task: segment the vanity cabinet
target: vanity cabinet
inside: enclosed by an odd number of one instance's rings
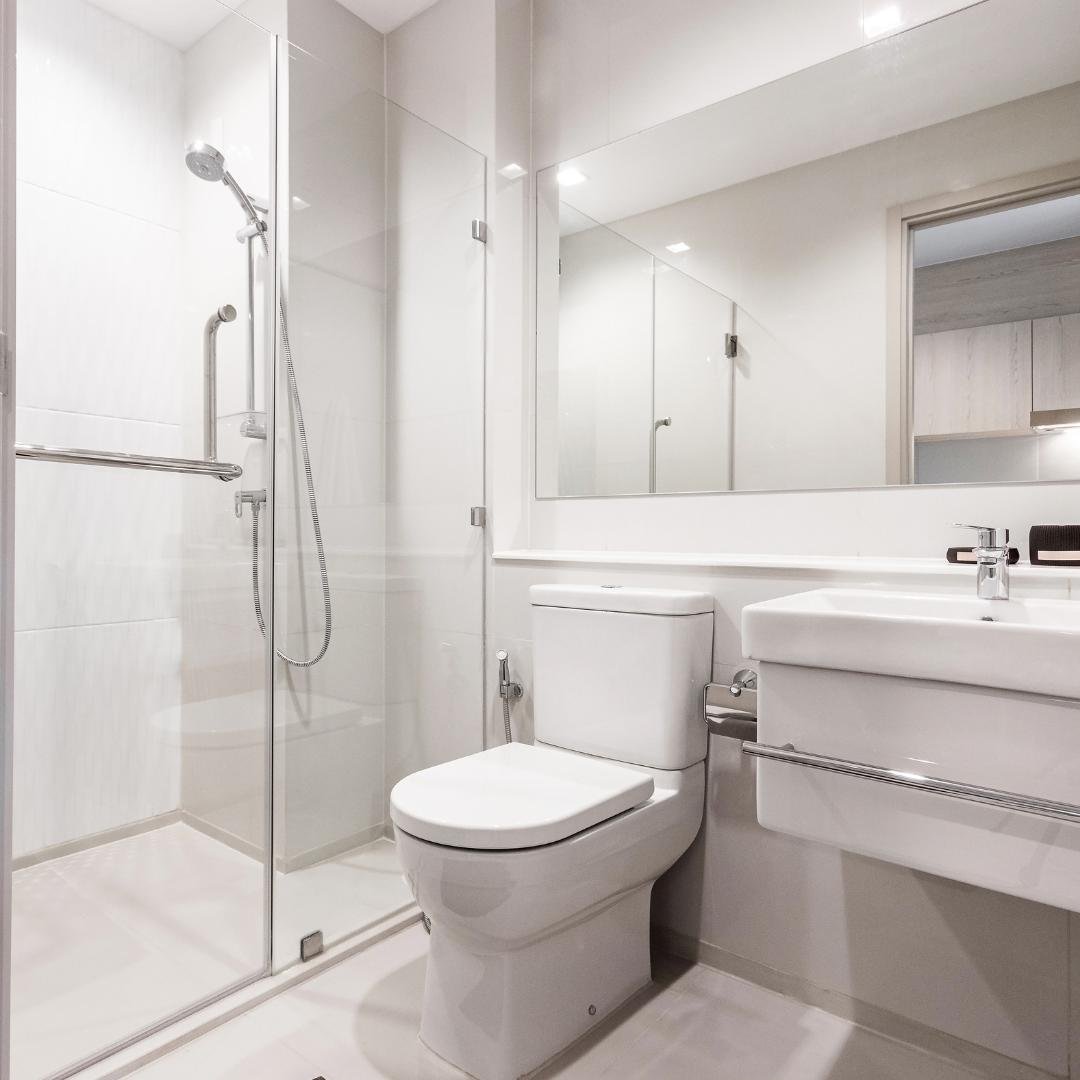
[[[1032,399],[1032,320],[1027,320],[915,335],[913,353],[914,433],[916,437],[1005,432],[1028,428]]]
[[[1033,375],[1032,399],[1034,410],[1080,408],[1080,314],[1068,314],[1059,316],[1034,320],[1032,361]]]

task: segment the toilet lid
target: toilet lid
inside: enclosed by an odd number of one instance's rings
[[[554,748],[511,743],[414,773],[397,783],[391,794],[391,816],[394,824],[414,836],[445,846],[470,849],[503,850],[540,846],[562,840],[648,800],[654,791],[650,774],[630,767]]]

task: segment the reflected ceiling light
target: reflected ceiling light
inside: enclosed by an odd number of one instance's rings
[[[691,249],[690,245],[682,241],[681,241],[666,245],[666,250],[672,253],[677,254],[685,253]]]
[[[1040,431],[1048,431],[1080,427],[1080,408],[1067,408],[1065,409],[1043,410],[1035,410],[1030,413],[1030,427]]]
[[[889,5],[864,17],[862,21],[863,33],[866,38],[874,38],[897,28],[903,24],[903,18],[899,5]]]
[[[291,197],[291,208],[298,211],[306,210],[311,204],[296,194]]]
[[[525,175],[527,170],[517,163],[511,162],[498,170],[499,174],[505,178],[511,180],[515,180]]]
[[[574,166],[564,166],[559,169],[557,173],[557,180],[560,186],[567,187],[577,185],[587,180],[587,176]]]

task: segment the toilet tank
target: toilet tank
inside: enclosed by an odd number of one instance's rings
[[[708,738],[702,715],[702,690],[711,678],[714,598],[709,594],[678,590],[601,586],[536,585],[531,587],[534,658],[533,679],[535,738],[541,742],[592,755],[664,770],[681,770],[705,758]]]

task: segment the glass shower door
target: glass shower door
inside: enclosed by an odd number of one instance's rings
[[[266,443],[244,431],[251,356],[246,327],[267,321],[259,293],[249,302],[246,212],[213,169],[219,153],[239,189],[260,204],[273,190],[271,113],[273,37],[215,0],[150,0],[122,5],[81,0],[19,0],[18,9],[17,271],[18,323],[14,808],[12,1075],[17,1080],[59,1077],[268,969],[269,666],[252,608],[249,527],[233,513],[236,492],[266,487]],[[208,405],[204,367],[211,347],[217,349],[217,392]]]
[[[394,781],[415,769],[482,748],[481,660],[483,532],[469,525],[469,506],[483,503],[484,245],[472,237],[472,221],[484,217],[485,157],[369,90],[354,76],[302,54],[290,57],[288,130],[290,193],[288,256],[282,263],[297,393],[284,361],[279,370],[275,489],[277,511],[275,601],[279,648],[275,681],[275,837],[274,956],[277,969],[299,961],[303,940],[319,933],[325,946],[396,915],[412,903],[395,855],[387,807]],[[327,633],[326,586],[332,619],[329,646],[316,663]],[[308,445],[300,436],[298,398]],[[322,533],[315,539],[313,501]]]

